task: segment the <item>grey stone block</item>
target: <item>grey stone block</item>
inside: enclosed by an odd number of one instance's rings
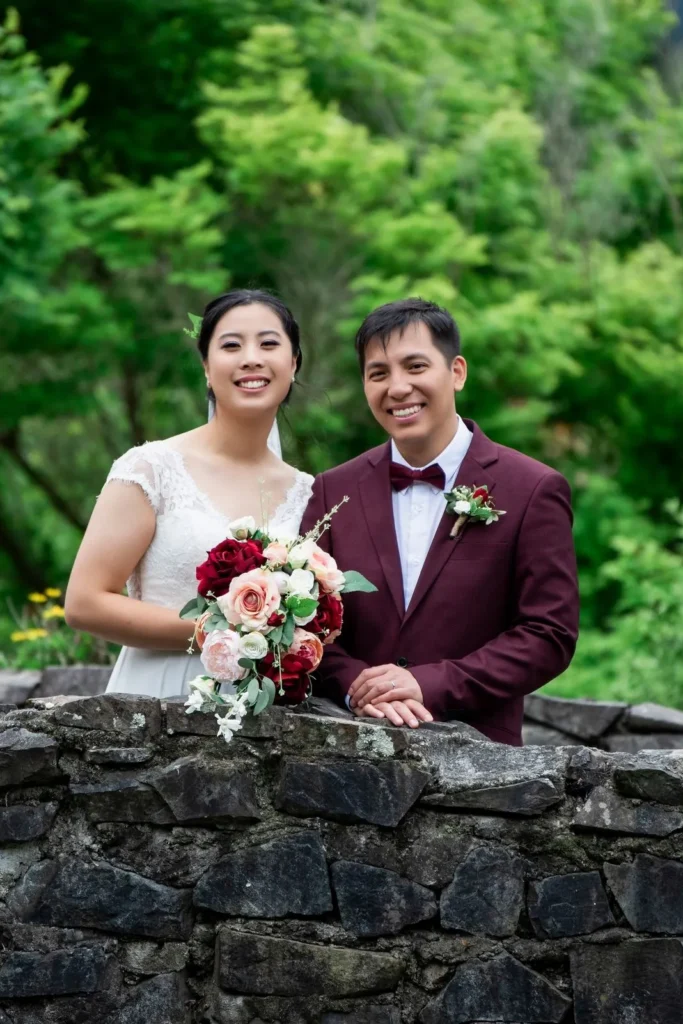
[[[23,728],[9,728],[0,734],[0,787],[13,786],[28,782],[37,782],[50,781],[60,776],[57,766],[58,745],[52,737],[44,734],[31,732]]]
[[[615,924],[603,886],[599,872],[594,871],[555,876],[530,884],[528,899],[529,918],[536,935],[541,938],[557,938],[591,933],[601,928]]]
[[[522,738],[524,746],[561,746],[582,745],[583,741],[577,737],[571,736],[556,729],[527,720],[522,726]]]
[[[203,876],[196,887],[194,895],[195,906],[225,914],[272,918],[283,917],[289,914],[306,916],[323,914],[332,910],[332,899],[324,850],[318,833],[306,832],[242,850],[224,857]]]
[[[525,716],[538,723],[552,727],[570,735],[586,741],[594,740],[603,735],[615,725],[627,708],[626,703],[567,699],[536,694],[525,696],[524,706]]]
[[[142,747],[106,747],[92,748],[85,751],[84,760],[88,763],[110,766],[131,767],[147,763],[154,757],[154,748],[150,746]]]
[[[683,935],[683,863],[644,854],[636,856],[632,863],[617,864],[605,863],[604,870],[608,884],[628,922],[635,931],[664,934]]]
[[[561,1024],[572,1002],[541,975],[524,966],[507,953],[487,962],[472,960],[459,967],[444,991],[423,1010],[419,1018],[422,1024],[469,1024],[488,1021],[502,1024]]]
[[[0,843],[11,842],[25,842],[39,838],[45,834],[50,828],[57,812],[59,805],[55,802],[50,802],[33,806],[23,805],[14,805],[4,808],[0,808]]]
[[[638,835],[666,836],[683,828],[683,813],[654,804],[644,803],[635,803],[619,796],[605,787],[596,787],[578,810],[574,818],[574,827],[592,831]]]
[[[0,968],[0,999],[31,998],[95,992],[101,987],[109,958],[100,947],[77,946],[73,948],[44,953],[38,952],[14,952],[9,954]]]
[[[76,665],[74,666],[50,666],[44,669],[38,688],[33,696],[40,697],[48,697],[59,695],[92,696],[104,693],[112,673],[113,669],[112,665],[101,666],[97,665]]]
[[[614,753],[620,752],[634,754],[646,750],[678,750],[683,749],[683,734],[677,733],[632,733],[630,734],[617,734],[606,737],[604,743],[607,750]]]
[[[74,728],[98,730],[118,734],[124,734],[154,739],[159,736],[161,729],[161,705],[158,699],[128,694],[111,693],[74,699],[56,704],[53,713],[58,724]]]
[[[241,994],[302,996],[320,994],[330,997],[359,996],[395,990],[405,970],[405,963],[401,956],[367,950],[356,950],[334,945],[323,945],[249,933],[224,927],[219,930],[219,977],[221,986],[228,991]]]
[[[286,812],[306,816],[318,816],[342,821],[365,822],[395,827],[417,800],[429,779],[425,772],[395,761],[377,764],[358,762],[310,762],[288,761],[282,766],[276,805]]]
[[[430,756],[426,762],[436,774],[436,779],[421,802],[436,806],[458,808],[474,793],[474,800],[487,800],[499,807],[505,806],[527,808],[549,806],[549,801],[557,802],[563,793],[566,772],[572,748],[530,747],[516,747],[496,743],[455,746],[437,743],[425,748]]]
[[[102,1024],[190,1024],[191,1016],[191,1006],[184,978],[180,972],[159,975],[134,987],[129,991],[126,1002],[104,1020]]]
[[[185,757],[174,762],[161,771],[145,776],[146,780],[158,792],[170,809],[178,822],[226,821],[232,819],[256,820],[260,817],[253,777],[245,770],[217,761],[209,762],[197,757]]]
[[[503,847],[481,846],[472,850],[457,869],[452,882],[443,892],[441,898],[441,924],[443,928],[478,934],[504,937],[515,934],[524,901],[524,874],[522,860]]]
[[[117,779],[104,780],[101,784],[71,784],[70,790],[75,799],[76,804],[84,809],[88,820],[92,822],[113,822],[146,823],[159,825],[175,823],[175,817],[160,795],[153,788],[134,779]]]
[[[618,765],[614,771],[614,783],[617,790],[625,796],[671,805],[683,806],[683,762],[676,763],[663,761],[661,765],[651,764],[643,759],[631,765]]]
[[[189,946],[184,943],[170,942],[164,943],[159,947],[155,942],[147,941],[139,941],[124,943],[120,950],[119,959],[122,966],[133,973],[154,975],[180,971],[185,968],[189,954]]]
[[[654,703],[647,702],[630,707],[626,713],[622,724],[630,730],[635,732],[654,733],[660,732],[671,733],[683,733],[683,711],[667,707]]]
[[[134,873],[121,870],[105,863],[93,864],[71,858],[63,862],[43,861],[30,868],[12,892],[10,903],[17,917],[24,922],[54,926],[92,928],[115,934],[184,941],[188,936],[191,926],[191,893],[160,885]]]
[[[669,939],[624,942],[617,946],[601,946],[587,945],[571,953],[571,971],[574,993],[575,1024],[680,1024],[683,1001],[683,946],[679,940]]]
[[[367,937],[396,934],[406,927],[431,919],[437,915],[438,909],[433,893],[428,889],[404,878],[394,872],[356,862],[338,861],[331,868],[333,882],[343,926],[348,931],[358,936]]]
[[[42,675],[41,671],[25,670],[18,671],[10,669],[0,669],[0,703],[12,705],[21,705],[33,696],[41,681]]]
[[[432,806],[443,806],[453,809],[475,810],[528,817],[538,815],[563,801],[565,796],[563,789],[559,788],[556,782],[547,778],[542,778],[515,783],[505,786],[476,789],[444,794],[443,793],[429,794],[422,799],[422,803]]]

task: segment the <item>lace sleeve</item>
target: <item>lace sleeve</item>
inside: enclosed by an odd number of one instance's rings
[[[147,444],[131,449],[115,461],[107,477],[105,485],[112,481],[138,485],[146,496],[155,513],[159,515],[161,504],[161,495],[159,467],[151,452],[147,450]]]

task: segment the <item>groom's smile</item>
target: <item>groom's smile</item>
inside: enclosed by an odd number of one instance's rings
[[[409,323],[403,331],[394,331],[384,342],[379,338],[371,338],[365,351],[364,386],[367,401],[375,418],[395,441],[400,451],[412,466],[425,465],[439,454],[451,440],[457,428],[454,394],[462,389],[466,378],[466,365],[461,356],[450,359],[435,345],[429,327],[423,322]]]

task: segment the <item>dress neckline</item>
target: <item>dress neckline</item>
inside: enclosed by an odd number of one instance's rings
[[[201,489],[187,466],[185,458],[181,451],[165,443],[164,447],[176,457],[177,462],[197,496],[212,513],[227,523],[233,518],[221,511],[205,491]],[[308,475],[295,468],[294,480],[287,490],[282,501],[275,509],[269,520],[269,525],[277,521],[283,511],[287,509],[302,480]],[[265,530],[265,525],[260,527]]]

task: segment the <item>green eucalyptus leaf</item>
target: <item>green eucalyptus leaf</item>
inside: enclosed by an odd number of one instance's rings
[[[377,591],[377,587],[368,580],[360,573],[354,570],[344,571],[345,583],[342,589],[342,593],[346,594],[356,592],[372,593]]]
[[[257,677],[252,677],[249,681],[247,689],[247,699],[250,704],[254,705],[259,696],[260,692],[259,682]]]
[[[251,671],[255,671],[256,667],[255,662],[251,659],[244,657],[239,659],[238,660],[238,666],[242,667]]]
[[[182,619],[196,619],[203,609],[200,609],[198,602],[198,598],[194,598],[185,604],[179,613],[179,617]]]

